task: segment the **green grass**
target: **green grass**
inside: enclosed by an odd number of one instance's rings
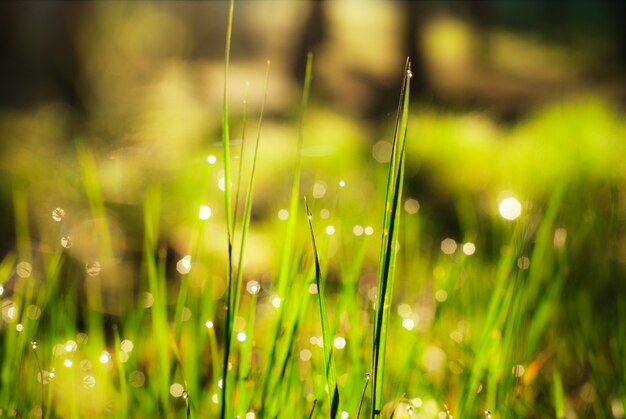
[[[484,417],[489,410],[493,418],[544,417],[623,417],[626,389],[626,311],[624,275],[626,216],[625,125],[622,113],[598,98],[582,98],[541,108],[509,127],[480,114],[452,114],[409,104],[409,68],[398,69],[399,110],[386,129],[389,161],[371,152],[375,136],[367,128],[336,111],[333,104],[316,102],[313,58],[309,54],[299,105],[289,118],[268,112],[273,93],[268,64],[262,102],[228,95],[228,68],[234,3],[230,3],[222,119],[210,116],[220,110],[207,109],[205,136],[193,146],[155,145],[148,156],[115,154],[85,137],[64,148],[51,143],[49,157],[21,160],[21,150],[37,153],[33,138],[62,138],[45,109],[34,115],[0,115],[3,135],[18,149],[0,167],[12,182],[2,197],[8,197],[14,236],[0,263],[0,417],[258,417],[266,418],[319,417]],[[519,218],[503,219],[497,207],[505,196],[515,196],[523,206]],[[258,116],[256,140],[238,145],[230,133],[243,131]],[[317,146],[334,147],[334,153],[311,153]],[[210,216],[197,216],[201,204],[212,207]],[[58,222],[50,216],[58,206],[66,212]],[[153,155],[170,156],[166,164],[155,164]],[[74,245],[64,248],[60,239],[69,235]]]

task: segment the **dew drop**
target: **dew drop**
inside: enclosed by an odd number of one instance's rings
[[[530,265],[531,262],[529,258],[525,256],[521,256],[523,257],[518,258],[517,263],[518,268],[522,270],[526,270],[529,269]]]
[[[99,275],[101,270],[101,266],[99,262],[95,261],[91,262],[88,262],[85,266],[86,272],[88,275],[93,277]]]
[[[500,215],[505,219],[511,221],[517,219],[521,214],[522,210],[522,206],[520,202],[516,198],[512,197],[507,197],[500,202],[499,209]]]
[[[261,289],[261,286],[259,282],[254,280],[250,280],[246,285],[246,289],[250,294],[255,295],[259,293]]]
[[[289,213],[287,209],[280,209],[278,212],[278,216],[279,220],[283,221],[288,219],[289,215]]]
[[[523,376],[525,372],[525,369],[523,365],[519,364],[516,364],[512,369],[512,373],[515,377],[519,377],[518,378]]]
[[[143,386],[145,382],[145,375],[140,371],[134,371],[130,373],[129,378],[130,384],[137,388],[138,388]]]
[[[411,70],[407,70],[407,76],[408,78],[412,78],[413,76],[413,74]]]
[[[169,391],[172,396],[177,398],[182,396],[185,390],[183,386],[179,383],[175,383],[170,386],[170,387]]]
[[[186,255],[181,259],[177,262],[176,267],[177,271],[181,274],[184,275],[189,273],[191,269],[191,257],[190,255]]]
[[[186,390],[183,390],[182,397],[183,399],[187,399],[189,398],[189,394],[188,390],[184,389]]]
[[[54,221],[59,222],[63,219],[65,215],[65,211],[63,209],[59,208],[55,208],[52,212],[52,217]]]
[[[134,347],[134,345],[132,341],[128,339],[125,339],[121,341],[120,346],[121,350],[126,353],[129,353],[133,351]]]
[[[29,278],[32,272],[32,265],[28,262],[26,262],[22,261],[24,262],[19,262],[16,267],[16,271],[17,275],[21,278]]]
[[[414,411],[414,410],[412,406],[408,406],[407,409],[407,414],[409,415],[413,415]]]
[[[76,350],[78,346],[77,342],[73,340],[68,340],[65,345],[65,351],[67,352],[71,352],[76,351]]]
[[[99,360],[102,364],[105,364],[109,362],[110,360],[110,355],[108,352],[104,352],[100,355]]]
[[[346,344],[346,339],[340,336],[338,337],[336,337],[333,342],[334,347],[338,349],[342,349],[345,348]]]
[[[65,248],[69,248],[71,247],[73,243],[70,236],[63,236],[61,239],[61,245]]]
[[[365,378],[366,380],[370,380],[371,379],[371,375],[370,372],[366,372],[365,374]]]
[[[206,205],[201,205],[199,209],[199,213],[198,218],[202,220],[207,220],[211,217],[212,213],[212,211],[210,207]]]
[[[485,419],[490,419],[492,418],[492,414],[491,411],[487,410],[485,410]]]
[[[94,388],[96,384],[96,378],[90,375],[85,375],[83,378],[83,383],[85,387],[86,388],[91,389],[89,388]]]
[[[37,374],[37,378],[38,382],[45,384],[49,384],[50,379],[54,377],[52,376],[51,378],[50,375],[51,373],[45,370],[43,370]]]

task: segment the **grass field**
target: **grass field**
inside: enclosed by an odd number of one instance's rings
[[[223,120],[198,122],[199,115],[160,114],[147,110],[130,129],[168,138],[116,148],[86,137],[64,141],[64,123],[57,108],[45,107],[32,114],[2,114],[2,137],[13,141],[2,160],[4,196],[10,197],[15,240],[0,262],[0,417],[256,417],[577,418],[624,418],[626,396],[626,130],[623,115],[600,97],[582,97],[545,106],[511,126],[479,113],[461,114],[410,105],[410,68],[398,69],[399,114],[390,116],[382,138],[323,103],[308,100],[315,83],[310,57],[302,85],[302,98],[290,120],[264,115],[264,97],[273,95],[270,63],[261,98],[234,97],[229,93],[227,45],[223,108],[205,111],[223,114]]]

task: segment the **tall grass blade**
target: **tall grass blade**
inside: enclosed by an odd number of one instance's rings
[[[227,31],[225,50],[224,85],[222,134],[224,177],[225,185],[224,189],[225,209],[225,213],[227,228],[228,250],[227,273],[228,288],[226,308],[227,312],[226,318],[224,348],[222,371],[222,388],[220,418],[230,417],[229,408],[230,397],[229,392],[230,388],[228,366],[231,346],[232,332],[231,318],[229,311],[233,308],[230,306],[233,296],[232,260],[233,234],[233,230],[234,224],[231,212],[231,185],[230,166],[229,143],[228,97],[228,79],[230,55],[230,49],[232,34],[232,27],[234,7],[234,0],[230,0],[230,4]]]
[[[164,271],[162,261],[166,255],[158,255],[159,218],[161,203],[161,191],[159,187],[153,185],[149,190],[145,199],[144,208],[144,245],[143,258],[150,291],[154,300],[152,311],[152,332],[154,337],[158,363],[156,381],[159,408],[164,416],[167,412],[167,405],[169,394],[169,347],[167,333],[169,327],[167,317],[166,291],[164,285]]]
[[[561,376],[557,368],[555,366],[553,373],[553,392],[555,411],[555,417],[560,419],[565,417],[564,396],[563,384],[562,381]]]
[[[237,315],[240,297],[240,293],[243,275],[244,250],[250,224],[253,193],[259,145],[262,125],[267,96],[269,77],[270,63],[268,60],[267,65],[265,83],[265,92],[260,113],[251,170],[243,216],[243,222],[240,241],[239,256],[236,278],[234,285],[233,299],[230,303],[231,308],[229,311],[230,318],[229,323],[233,323]]]
[[[305,205],[307,214],[313,249],[315,269],[315,278],[318,291],[318,299],[322,328],[324,357],[326,376],[326,380],[328,385],[331,405],[330,410],[330,415],[331,419],[336,417],[339,407],[339,394],[337,386],[337,382],[332,347],[332,336],[328,319],[324,294],[324,282],[322,279],[322,275],[312,222],[312,215],[309,209],[308,204],[305,197]]]
[[[298,123],[299,127],[298,142],[296,153],[296,160],[294,168],[294,176],[291,191],[291,198],[289,210],[290,217],[288,218],[280,258],[280,264],[277,282],[277,290],[279,298],[285,298],[290,290],[293,283],[288,281],[294,266],[293,261],[300,259],[298,253],[294,248],[297,220],[296,215],[298,211],[301,169],[301,152],[304,136],[304,115],[308,105],[312,74],[313,55],[309,52],[307,60],[302,98]],[[263,388],[261,392],[261,404],[259,415],[263,414],[268,402],[266,396],[269,390],[274,366],[280,364],[279,355],[279,345],[276,344],[271,348],[263,379]],[[274,326],[274,342],[278,342],[280,337],[283,325],[286,319],[285,304],[281,304],[276,322]]]
[[[378,289],[374,327],[374,334],[372,356],[372,418],[379,416],[382,396],[387,329],[391,306],[391,302],[396,261],[396,244],[398,236],[399,218],[399,210],[401,201],[405,158],[405,144],[408,121],[409,100],[411,72],[409,59],[406,60],[403,85],[401,91],[392,146],[392,153],[388,176],[379,270]]]

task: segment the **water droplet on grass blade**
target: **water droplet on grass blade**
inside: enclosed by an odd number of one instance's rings
[[[491,411],[487,410],[485,410],[485,419],[490,419],[492,418],[492,414]]]
[[[99,275],[101,270],[101,266],[99,262],[95,261],[91,262],[89,262],[85,265],[86,273],[90,276],[95,276]]]
[[[55,208],[52,212],[52,217],[54,221],[59,222],[63,219],[65,215],[65,211],[63,209],[59,208]]]
[[[83,378],[83,383],[85,387],[86,388],[90,389],[95,387],[96,383],[96,378],[90,375],[85,375]]]
[[[19,262],[16,267],[16,271],[17,275],[21,278],[29,278],[32,272],[32,266],[30,263],[23,261],[24,262]]]
[[[259,282],[254,280],[250,280],[246,285],[246,289],[250,294],[255,295],[259,293],[261,289],[261,286]]]
[[[525,369],[523,365],[519,364],[517,365],[515,365],[512,369],[512,374],[516,377],[520,377],[524,375],[525,371]]]
[[[72,245],[73,244],[70,236],[63,236],[60,241],[63,248],[70,248]]]
[[[517,263],[518,268],[524,270],[525,270],[529,269],[531,263],[529,258],[525,256],[518,258]]]

